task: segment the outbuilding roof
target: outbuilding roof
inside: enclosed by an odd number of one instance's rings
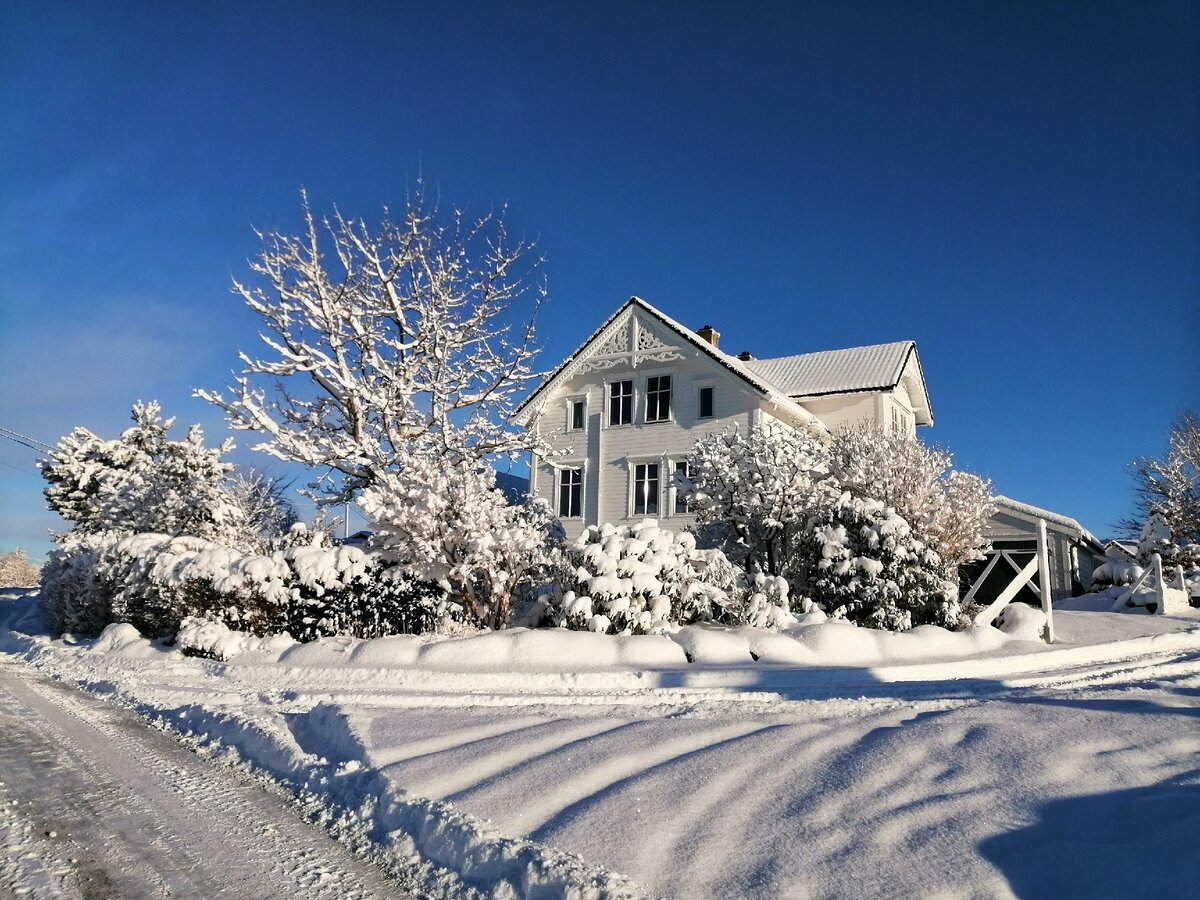
[[[995,498],[998,511],[1032,522],[1041,519],[1045,520],[1048,526],[1067,533],[1073,538],[1089,545],[1095,551],[1103,552],[1103,547],[1093,534],[1075,519],[998,494]]]

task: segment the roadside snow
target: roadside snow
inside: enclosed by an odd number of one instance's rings
[[[247,760],[297,794],[321,799],[330,822],[356,823],[396,861],[418,859],[422,889],[441,895],[618,897],[641,892],[671,897],[1127,895],[1190,896],[1200,872],[1193,848],[1199,813],[1200,618],[1056,610],[1056,646],[989,628],[958,634],[932,629],[893,635],[832,623],[774,631],[685,627],[672,636],[617,638],[580,632],[518,630],[451,640],[399,637],[366,642],[335,638],[300,646],[196,629],[195,645],[225,660],[189,658],[118,629],[79,645],[0,631],[0,645],[35,666],[124,701],[215,757]]]

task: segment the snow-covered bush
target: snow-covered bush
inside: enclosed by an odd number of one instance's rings
[[[959,566],[982,558],[988,543],[983,530],[995,507],[990,482],[972,474],[953,469],[951,455],[945,450],[927,447],[910,434],[886,429],[873,422],[865,421],[841,430],[834,437],[830,451],[830,467],[842,489],[857,497],[876,500],[893,509],[906,520],[916,537],[937,553],[949,573],[953,574]]]
[[[439,584],[451,600],[462,604],[470,619],[481,625],[497,628],[509,623],[517,585],[545,562],[546,531],[552,519],[548,505],[539,499],[511,506],[496,486],[495,469],[430,456],[410,458],[400,471],[385,474],[361,496],[360,506],[376,525],[375,543],[415,581]]]
[[[799,430],[771,422],[744,433],[733,429],[699,439],[690,457],[690,475],[683,487],[699,524],[697,532],[702,545],[718,547],[751,575],[760,572],[794,578],[798,572],[795,555],[797,540],[814,508],[827,502],[832,490],[829,480],[827,438],[816,431]]]
[[[241,529],[242,519],[226,490],[226,479],[233,466],[221,459],[233,446],[229,440],[215,448],[205,447],[200,426],[192,426],[180,442],[166,438],[175,420],[161,420],[157,403],[136,403],[131,415],[136,424],[115,440],[105,440],[81,427],[61,439],[49,459],[40,463],[43,477],[48,483],[44,493],[51,508],[72,524],[75,532],[115,531],[190,535],[211,540],[235,541]]]
[[[1130,585],[1143,575],[1143,568],[1132,561],[1107,557],[1104,562],[1092,571],[1092,590],[1097,591],[1102,590],[1114,585]]]
[[[388,562],[382,554],[348,545],[332,546],[323,533],[315,532],[308,544],[298,541],[280,554],[290,573],[287,598],[281,612],[282,621],[276,629],[285,631],[301,642],[336,634],[349,634],[363,639],[398,633],[415,634],[431,631],[448,621],[462,620],[461,607],[449,601],[439,586],[413,578],[404,568]]]
[[[41,572],[41,596],[48,625],[53,632],[89,635],[98,635],[104,627],[114,621],[112,613],[113,590],[97,577],[98,561],[103,550],[121,537],[117,533],[67,533],[56,538],[56,547],[50,552]]]
[[[308,532],[298,525],[289,546],[269,554],[258,554],[225,547],[199,538],[148,533],[131,535],[116,532],[68,535],[52,553],[43,573],[43,595],[49,625],[57,631],[94,635],[113,622],[127,622],[149,636],[173,635],[184,618],[197,617],[260,636],[285,631],[301,641],[341,633],[366,638],[431,630],[457,614],[437,586],[419,582],[378,554],[350,546],[331,546],[322,532]]]
[[[937,554],[917,538],[901,515],[878,501],[844,494],[834,503],[817,511],[809,520],[796,546],[804,567],[806,591],[831,617],[846,619],[862,625],[899,631],[927,623],[951,628],[957,621],[958,603]]]
[[[728,583],[732,569],[720,560],[715,551],[704,552],[696,550],[695,539],[690,533],[677,534],[649,520],[630,526],[590,526],[562,552],[558,577],[558,592],[548,597],[547,624],[614,634],[626,633],[647,634],[671,625],[730,617],[727,609],[736,603],[721,586]]]
[[[12,552],[0,553],[0,587],[20,588],[37,586],[40,578],[40,569],[31,562],[21,548],[16,548]]]

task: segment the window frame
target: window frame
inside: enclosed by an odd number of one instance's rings
[[[630,377],[609,380],[605,382],[605,415],[604,420],[607,428],[633,427],[636,409],[636,392],[635,379]],[[628,400],[628,420],[623,422],[613,422],[613,403],[615,399]],[[627,397],[623,395],[618,399],[613,392],[616,385],[629,384],[629,392]],[[624,412],[624,402],[622,406]]]
[[[555,466],[555,487],[556,501],[554,507],[558,518],[567,520],[580,519],[584,518],[585,503],[586,463],[564,464]],[[578,509],[575,514],[571,514],[572,496],[567,494],[567,512],[563,512],[564,489],[569,491],[576,487],[578,488]],[[564,477],[569,474],[578,476],[578,484],[572,484]]]
[[[715,388],[715,384],[711,382],[700,383],[696,387],[696,417],[697,421],[707,421],[716,418],[715,413],[715,405],[716,401]],[[708,416],[703,414],[703,395],[705,391],[709,391],[709,403],[710,407]]]
[[[663,485],[662,481],[663,461],[661,457],[628,459],[628,482],[629,486],[628,505],[628,518],[640,517],[657,519],[662,517],[663,499]],[[643,492],[642,499],[644,503],[643,510],[639,512],[637,508],[639,496],[637,472],[639,468],[646,467],[646,477],[644,481],[649,482],[649,466],[655,466],[657,470],[654,480],[656,486],[653,497]],[[654,512],[648,511],[649,502],[652,498],[654,503]]]
[[[674,398],[675,380],[671,372],[645,375],[642,406],[642,419],[644,424],[660,424],[674,421]],[[652,391],[650,386],[652,379],[660,385],[663,379],[667,380],[666,395],[666,415],[662,417],[660,408],[658,418],[650,418],[650,404]],[[661,402],[663,391],[661,385],[653,392],[657,402]]]
[[[673,458],[668,461],[672,476],[668,493],[669,495],[669,516],[683,516],[692,514],[686,500],[681,497],[682,493],[675,483],[675,478],[683,467],[684,477],[690,480],[691,476],[690,459],[686,458],[681,459]],[[679,508],[681,501],[684,509]]]
[[[570,433],[586,432],[587,428],[588,408],[588,399],[586,395],[574,395],[566,398],[567,416],[566,430]],[[577,406],[582,406],[582,422],[579,426],[575,426],[574,415]]]

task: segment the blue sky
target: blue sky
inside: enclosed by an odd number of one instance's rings
[[[508,203],[510,227],[539,241],[552,299],[539,321],[548,369],[633,293],[689,325],[714,324],[726,349],[763,357],[911,338],[918,342],[937,421],[923,436],[954,451],[959,466],[992,477],[999,492],[1073,516],[1102,536],[1130,509],[1129,459],[1161,451],[1165,430],[1181,408],[1200,405],[1200,122],[1200,16],[1194,3],[846,3],[796,4],[303,4],[9,3],[0,27],[0,426],[51,442],[78,424],[115,437],[135,399],[159,399],[167,413],[222,436],[221,415],[189,393],[224,384],[239,349],[253,349],[256,325],[228,289],[258,246],[252,228],[295,229],[302,185],[318,207],[375,217],[383,203],[400,204],[418,172],[449,202],[480,212]],[[0,547],[44,552],[55,518],[43,510],[33,452],[0,440]],[[263,463],[240,446],[236,461]]]

